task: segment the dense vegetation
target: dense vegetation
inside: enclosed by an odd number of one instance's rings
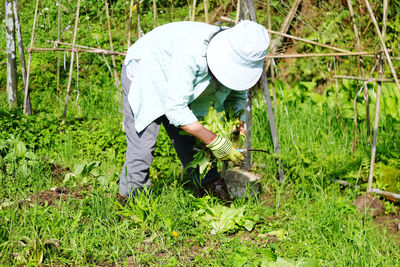
[[[61,92],[56,89],[57,52],[33,53],[30,87],[34,115],[22,116],[22,89],[19,94],[20,109],[10,111],[7,106],[5,55],[5,39],[0,38],[0,71],[0,265],[41,264],[117,265],[287,266],[298,264],[304,266],[400,266],[399,233],[377,225],[370,214],[360,214],[353,203],[365,186],[369,169],[371,138],[367,136],[364,96],[356,96],[360,83],[344,81],[336,85],[332,77],[335,69],[338,74],[360,75],[357,58],[312,58],[276,61],[277,79],[274,83],[277,94],[277,121],[282,164],[286,177],[284,184],[278,184],[275,156],[255,152],[252,170],[262,175],[262,194],[245,200],[237,198],[229,208],[213,197],[195,198],[191,190],[182,185],[180,179],[180,164],[165,132],[162,128],[151,172],[153,188],[149,196],[139,195],[134,204],[120,205],[116,198],[120,170],[124,160],[125,136],[122,129],[120,107],[113,79],[105,61],[111,64],[110,58],[91,54],[79,53],[79,72],[74,72],[71,98],[66,124],[61,124],[70,53],[62,53]],[[355,40],[345,1],[304,1],[290,29],[291,34],[355,51]],[[383,85],[374,187],[400,193],[400,94],[392,82]],[[77,43],[94,47],[109,48],[104,2],[95,0],[85,0],[82,5]],[[253,147],[272,150],[267,114],[261,90],[254,92],[253,131]],[[35,44],[39,47],[50,47],[46,40],[55,40],[57,35],[57,6],[43,1],[40,5]],[[111,5],[112,31],[115,50],[126,51],[127,18],[129,13],[129,1],[114,1]],[[354,1],[357,23],[362,33],[362,48],[367,51],[379,50],[379,43],[362,2]],[[395,57],[399,55],[400,1],[391,1],[388,15],[387,44]],[[158,25],[175,20],[187,20],[189,9],[186,1],[175,2],[173,8],[170,1],[158,1]],[[62,40],[71,41],[76,2],[62,0]],[[24,42],[28,47],[35,1],[21,0],[19,4]],[[213,24],[222,15],[234,18],[236,1],[210,1],[210,17]],[[291,5],[291,1],[272,1],[272,29],[278,29]],[[289,53],[308,53],[328,50],[285,39],[283,50]],[[142,28],[145,33],[153,26],[152,1],[144,0],[142,4]],[[259,22],[267,26],[266,1],[254,1]],[[399,212],[397,203],[382,199],[385,207],[384,213],[392,218]],[[357,97],[357,145],[354,146],[353,99]],[[368,82],[373,122],[376,85]],[[375,58],[364,58],[366,72],[370,73],[375,63]],[[379,21],[382,16],[380,1],[371,1]],[[195,20],[204,21],[202,3],[198,3]],[[344,180],[362,187],[340,187],[334,180]],[[391,77],[389,69],[385,67],[386,76]],[[395,67],[399,71],[399,61],[394,61]],[[124,58],[117,57],[118,67]],[[135,37],[136,23],[134,19],[133,25]],[[0,15],[4,15],[2,2]],[[4,36],[3,26],[0,35]]]

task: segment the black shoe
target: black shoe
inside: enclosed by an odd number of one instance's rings
[[[231,200],[229,192],[225,183],[223,179],[220,179],[216,181],[203,187],[203,191],[207,194],[215,197],[225,202],[230,202]]]

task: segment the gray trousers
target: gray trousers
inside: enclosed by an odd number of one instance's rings
[[[154,157],[154,153],[157,137],[162,122],[174,146],[178,156],[184,166],[191,162],[195,153],[195,139],[193,136],[180,134],[181,129],[170,124],[168,120],[164,115],[160,117],[147,126],[144,130],[139,133],[136,130],[134,124],[134,116],[132,111],[128,102],[128,96],[131,83],[127,76],[124,62],[122,65],[121,80],[123,91],[123,121],[125,126],[127,146],[126,155],[126,159],[120,175],[119,193],[126,197],[137,189],[150,186],[149,169]],[[203,186],[215,182],[221,178],[216,168],[212,168],[203,180],[198,181],[199,173],[198,169],[187,168],[186,172],[190,176],[192,181],[197,185]]]

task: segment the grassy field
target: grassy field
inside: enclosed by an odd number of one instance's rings
[[[213,198],[197,198],[180,183],[180,167],[170,143],[163,130],[158,143],[159,147],[152,170],[153,188],[149,196],[140,195],[133,205],[120,206],[116,199],[119,172],[124,158],[124,134],[121,129],[117,100],[112,98],[99,108],[97,103],[87,100],[106,96],[100,92],[81,96],[85,106],[71,108],[71,113],[81,111],[83,117],[71,120],[65,125],[60,125],[60,117],[50,114],[45,110],[27,118],[7,111],[4,92],[2,96],[1,155],[3,169],[0,173],[1,188],[0,231],[0,263],[7,265],[21,264],[144,265],[286,266],[303,262],[307,266],[397,266],[400,262],[398,237],[375,224],[371,216],[359,214],[353,201],[361,192],[351,188],[341,188],[331,180],[347,176],[360,181],[365,178],[364,158],[370,157],[366,142],[360,142],[356,155],[351,152],[352,134],[352,121],[338,120],[335,109],[318,109],[308,102],[290,106],[281,101],[277,118],[286,183],[278,185],[274,157],[254,153],[254,170],[263,175],[263,194],[245,200],[235,200],[229,209]],[[255,99],[253,138],[255,147],[272,149],[270,140],[265,106],[260,96]],[[387,151],[398,152],[399,142],[396,127],[390,123],[382,126],[378,146],[378,158],[384,158]],[[57,105],[47,108],[57,110]],[[285,106],[290,116],[286,115]]]
[[[121,123],[122,118],[112,74],[102,56],[79,53],[79,75],[74,69],[67,123],[61,125],[70,54],[62,52],[61,91],[56,90],[57,53],[33,54],[30,88],[34,115],[25,117],[20,110],[9,110],[5,86],[6,68],[0,65],[0,266],[28,265],[143,266],[154,265],[177,266],[400,266],[400,238],[398,226],[399,204],[380,198],[383,209],[378,216],[359,212],[354,202],[365,191],[370,161],[371,137],[367,136],[364,96],[356,96],[360,84],[344,81],[336,88],[330,77],[332,68],[338,69],[338,74],[349,74],[357,64],[356,58],[299,59],[295,61],[279,61],[277,67],[277,108],[276,117],[281,153],[279,157],[286,177],[282,185],[277,180],[276,156],[254,152],[252,170],[262,176],[260,195],[236,200],[229,206],[212,197],[199,197],[181,182],[179,161],[165,130],[161,129],[151,170],[152,188],[148,195],[140,194],[134,203],[122,206],[117,200],[119,174],[124,161],[126,145]],[[400,95],[393,84],[384,84],[378,136],[374,187],[400,193]],[[292,29],[294,35],[350,49],[354,42],[351,22],[344,4],[334,1],[320,1],[314,6],[305,0]],[[87,0],[82,3],[78,44],[108,48],[108,36],[105,30],[104,2]],[[273,150],[266,109],[262,96],[260,92],[254,95],[252,139],[254,148]],[[47,48],[47,40],[54,40],[56,35],[57,7],[41,1],[35,45]],[[110,7],[115,50],[126,50],[126,19],[130,11],[124,1],[114,1]],[[159,6],[158,24],[186,19],[189,9],[185,2],[176,2],[175,9],[170,8],[170,2],[156,1]],[[400,16],[395,10],[400,4],[395,0],[389,12],[387,45],[393,50],[393,55],[398,56],[398,24]],[[25,46],[29,43],[35,1],[23,0],[19,2]],[[63,1],[62,39],[71,40],[76,1]],[[210,1],[210,16],[214,23],[220,14],[235,17],[235,3],[223,1]],[[291,1],[273,1],[272,29],[280,27]],[[146,33],[153,26],[152,1],[143,1],[142,26]],[[366,50],[378,47],[372,29],[365,32],[362,40]],[[291,48],[299,53],[322,52],[326,50],[294,42]],[[259,21],[267,26],[265,3],[255,0]],[[358,6],[357,22],[368,29],[368,14]],[[353,101],[357,98],[357,145],[354,147]],[[373,120],[377,85],[368,83]],[[362,188],[340,186],[334,180],[344,180]],[[368,73],[375,60],[365,58]],[[202,10],[198,10],[196,19],[204,20]],[[5,54],[0,50],[0,64],[5,61]],[[372,1],[376,10],[380,10],[377,1]],[[376,223],[389,218],[391,223]],[[0,26],[0,35],[4,36],[4,28]],[[5,47],[4,37],[0,42],[1,47]],[[123,58],[117,57],[118,67]],[[20,92],[19,104],[24,100]],[[386,65],[385,73],[390,76]]]

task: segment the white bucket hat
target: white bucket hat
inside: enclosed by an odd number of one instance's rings
[[[234,90],[247,90],[256,84],[262,74],[264,59],[266,55],[270,41],[268,34],[265,28],[259,24],[251,21],[242,21],[236,25],[215,35],[211,40],[207,49],[207,60],[209,68],[217,80],[227,87]]]

